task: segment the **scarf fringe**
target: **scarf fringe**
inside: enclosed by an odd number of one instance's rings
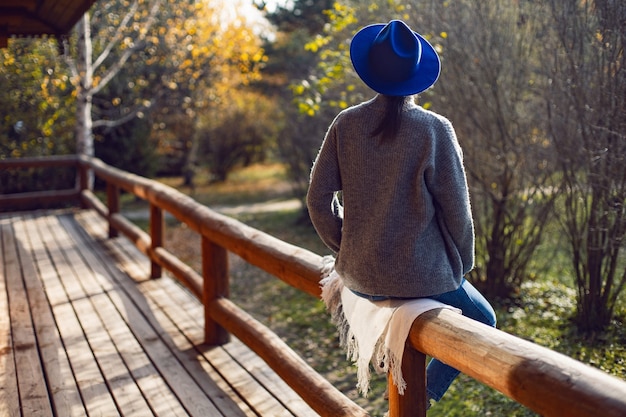
[[[384,342],[386,330],[377,342],[371,358],[359,357],[358,342],[350,328],[350,325],[344,314],[341,294],[343,287],[343,283],[337,274],[331,274],[334,263],[334,257],[329,256],[324,258],[323,277],[320,282],[322,293],[322,299],[331,317],[331,321],[338,329],[340,347],[344,349],[347,358],[357,365],[357,390],[366,398],[369,391],[371,374],[370,369],[370,363],[377,374],[390,372],[400,395],[403,395],[406,388],[406,383],[402,375],[401,364],[391,350],[386,347]]]

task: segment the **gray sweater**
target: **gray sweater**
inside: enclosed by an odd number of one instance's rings
[[[415,104],[412,97],[407,97],[403,106],[402,121],[397,137],[381,142],[370,135],[384,115],[387,98],[381,94],[373,99],[342,111],[330,126],[313,167],[307,199],[311,219],[321,239],[337,255],[335,267],[348,288],[366,294],[399,297],[424,297],[454,290],[460,285],[463,276],[474,267],[474,233],[469,196],[461,149],[452,126],[448,120]]]

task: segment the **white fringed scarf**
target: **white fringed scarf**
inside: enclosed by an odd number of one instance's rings
[[[399,300],[370,301],[356,295],[344,286],[339,274],[332,268],[328,273],[328,265],[332,266],[330,259],[325,259],[327,267],[326,275],[320,282],[322,289],[322,298],[333,322],[338,327],[340,346],[346,351],[347,357],[357,365],[357,388],[363,396],[368,396],[370,377],[370,362],[377,373],[385,373],[390,372],[400,395],[404,394],[406,383],[402,375],[401,366],[405,343],[414,320],[422,313],[436,308],[448,308],[460,313],[460,310],[434,300],[426,298]]]

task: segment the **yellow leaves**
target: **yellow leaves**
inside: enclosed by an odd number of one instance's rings
[[[355,8],[335,2],[332,9],[323,12],[328,16],[330,25],[332,26],[334,31],[340,31],[344,29],[350,25],[357,23],[359,21],[356,17]]]
[[[316,37],[310,42],[306,44],[305,45],[305,49],[314,53],[317,53],[319,49],[328,44],[331,40],[331,38],[327,36],[316,35]]]
[[[215,2],[204,1],[196,3],[195,24],[193,30],[188,31],[190,37],[184,40],[190,47],[192,62],[184,61],[182,68],[197,68],[202,70],[195,73],[200,77],[210,76],[213,83],[233,86],[239,84],[246,84],[251,80],[260,78],[259,67],[268,60],[261,46],[261,41],[255,34],[244,16],[240,15],[239,9],[229,7],[222,10],[215,6]]]
[[[344,109],[348,107],[348,105],[347,101],[343,100],[331,100],[329,104],[330,104],[331,107],[335,107],[340,109]]]
[[[316,112],[320,110],[320,108],[319,104],[315,103],[314,103],[310,100],[306,100],[308,101],[303,101],[298,103],[299,112],[303,114],[305,114],[311,117],[315,116]]]
[[[595,37],[597,41],[601,44],[604,42],[604,38],[603,34],[599,31],[596,31]]]
[[[15,63],[15,56],[12,54],[8,53],[8,48],[5,48],[4,55],[3,65],[6,66],[13,66]]]
[[[130,37],[125,37],[122,42],[123,47],[126,48],[130,48],[134,46],[134,43],[132,38]]]
[[[447,39],[448,35],[447,32],[442,32],[441,31],[440,36],[442,39]]]
[[[53,135],[53,131],[52,126],[53,128],[53,123],[47,123],[42,127],[41,131],[44,136],[49,137]]]
[[[185,69],[193,66],[193,61],[190,59],[185,59],[180,66],[181,69]]]
[[[253,62],[262,63],[260,62],[264,63],[268,61],[268,57],[263,49],[260,49],[258,52],[253,55],[252,60]]]
[[[51,79],[51,82],[54,87],[61,90],[65,90],[68,86],[67,84],[68,80],[68,76],[61,76],[63,77]]]
[[[304,94],[305,90],[305,89],[304,85],[300,84],[298,85],[293,86],[292,91],[294,95],[300,95]]]

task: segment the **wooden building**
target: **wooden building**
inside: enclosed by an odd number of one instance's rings
[[[96,0],[0,0],[0,48],[7,47],[9,37],[27,37],[50,36],[60,37],[68,34],[81,17],[93,4]]]

